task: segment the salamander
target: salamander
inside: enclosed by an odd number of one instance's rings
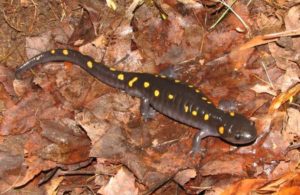
[[[176,79],[170,78],[164,75],[155,75],[147,73],[128,72],[120,71],[97,62],[92,58],[77,51],[66,49],[55,49],[40,54],[32,58],[22,65],[16,71],[16,78],[20,80],[20,75],[25,71],[34,67],[39,64],[44,64],[50,62],[59,62],[66,61],[78,65],[90,74],[102,82],[114,87],[126,91],[129,95],[141,98],[141,114],[146,118],[151,118],[151,108],[177,121],[195,128],[199,129],[194,138],[192,152],[195,153],[200,151],[200,144],[202,139],[209,136],[217,137],[234,145],[243,145],[253,143],[257,136],[256,130],[254,122],[249,120],[242,115],[234,112],[226,112],[217,108],[201,91],[193,86]]]

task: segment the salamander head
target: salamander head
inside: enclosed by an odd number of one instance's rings
[[[254,122],[249,120],[243,116],[238,114],[235,114],[231,112],[228,116],[224,122],[224,126],[219,127],[218,132],[219,133],[221,138],[226,141],[233,144],[239,144],[241,145],[248,144],[256,140],[257,136],[257,134]]]

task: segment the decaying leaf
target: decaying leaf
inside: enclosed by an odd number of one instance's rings
[[[180,184],[180,185],[184,186],[184,184],[188,182],[191,179],[196,177],[196,173],[195,169],[187,169],[185,170],[179,171],[174,178],[174,180]]]
[[[153,192],[157,194],[177,193],[200,194],[247,194],[254,193],[295,194],[299,193],[299,113],[299,62],[300,44],[299,1],[235,1],[230,10],[220,1],[169,0],[165,1],[138,0],[130,1],[65,1],[61,3],[52,3],[42,0],[37,2],[25,1],[10,3],[1,2],[0,64],[0,193],[13,193],[16,186],[19,193],[34,193],[38,194],[57,193],[89,194],[93,193],[112,194],[137,194],[143,192]],[[103,84],[75,64],[65,62],[42,64],[26,72],[20,80],[15,80],[14,70],[31,57],[43,51],[57,48],[72,48],[92,57],[98,62],[118,70],[159,74],[166,69],[176,73],[175,78],[188,83],[202,92],[216,105],[224,99],[236,103],[235,111],[254,121],[259,139],[246,146],[227,143],[216,137],[205,138],[201,143],[202,155],[189,156],[194,134],[203,129],[194,129],[157,113],[152,120],[144,121],[139,110],[141,101]],[[50,173],[42,186],[37,186],[44,172],[51,173],[60,168],[52,178]],[[220,21],[214,29],[207,30],[216,20]],[[164,106],[177,106],[168,101]],[[73,176],[60,176],[69,173]]]
[[[136,188],[135,183],[135,179],[132,173],[130,173],[127,169],[123,168],[121,168],[115,176],[110,179],[109,183],[101,188],[98,192],[99,193],[106,195],[122,194],[127,195],[137,195],[138,193],[138,188]]]

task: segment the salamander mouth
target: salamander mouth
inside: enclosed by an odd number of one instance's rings
[[[243,135],[243,138],[239,140],[235,140],[238,142],[235,144],[242,145],[247,145],[253,143],[256,139],[257,137],[253,135],[249,134],[245,135]]]

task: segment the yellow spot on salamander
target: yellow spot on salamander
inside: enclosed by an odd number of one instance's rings
[[[208,99],[206,97],[202,97],[202,100],[206,101]]]
[[[66,49],[65,48],[62,52],[64,56],[65,54],[67,56],[69,53],[70,52]]]
[[[193,88],[195,86],[191,85],[188,85],[189,88]]]
[[[166,76],[164,75],[160,75],[161,78],[166,78]]]
[[[233,112],[229,112],[230,116],[234,117],[235,115],[235,113]]]
[[[55,54],[56,51],[55,50],[51,50],[50,52],[51,54]]]
[[[118,74],[117,78],[119,79],[117,80],[124,80],[124,74]]]
[[[155,75],[155,77],[159,77],[159,75]]]
[[[200,90],[196,89],[195,91],[196,93],[200,93]]]
[[[159,90],[155,90],[154,92],[154,96],[157,97],[158,97],[160,93]]]
[[[172,100],[173,98],[174,100],[174,96],[171,94],[169,94],[168,97],[168,99]]]
[[[186,105],[184,105],[184,111],[187,113],[189,111],[189,107]]]
[[[204,115],[204,119],[205,121],[209,120],[209,115],[207,114]]]
[[[212,102],[211,101],[207,101],[207,104],[212,104]]]
[[[89,68],[93,68],[93,64],[92,61],[88,61],[87,64],[87,65]]]
[[[111,67],[110,70],[112,71],[116,71],[116,69]]]
[[[195,116],[197,116],[197,111],[192,111],[192,115]]]
[[[148,88],[150,85],[150,83],[148,82],[144,82],[143,86],[144,84],[144,88]]]
[[[224,133],[224,127],[222,126],[220,126],[218,130],[221,135],[225,134]]]
[[[129,81],[128,84],[131,88],[132,87],[134,83],[138,80],[138,77],[135,77]]]
[[[175,83],[180,83],[180,80],[175,80]]]

